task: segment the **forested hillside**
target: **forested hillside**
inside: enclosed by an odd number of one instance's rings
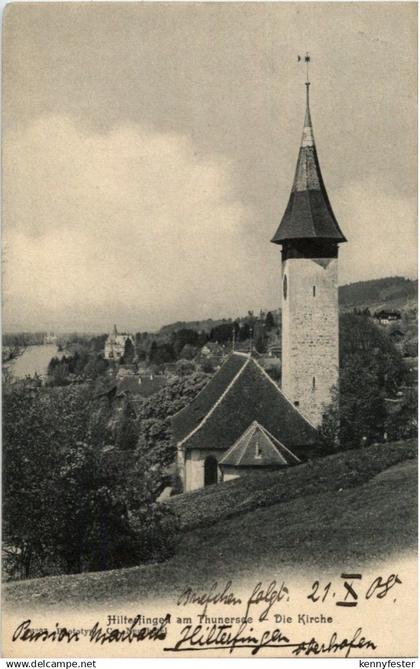
[[[413,280],[402,277],[389,277],[384,278],[358,282],[341,286],[339,289],[339,303],[342,308],[355,307],[373,307],[371,306],[401,308],[413,305],[417,300],[418,281]]]

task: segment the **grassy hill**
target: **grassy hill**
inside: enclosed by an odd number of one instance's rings
[[[174,497],[169,502],[179,516],[182,530],[186,531],[223,522],[228,519],[245,514],[257,508],[266,507],[289,502],[294,499],[320,493],[332,492],[363,485],[377,474],[414,456],[418,452],[415,442],[396,442],[388,445],[378,444],[364,449],[347,451],[321,458],[317,458],[300,466],[272,472],[256,472],[248,476],[246,480],[238,478],[222,485],[212,486]]]
[[[279,573],[321,565],[324,571],[337,564],[341,567],[365,564],[373,560],[380,561],[392,554],[416,549],[417,543],[417,489],[416,442],[408,441],[340,453],[290,469],[221,484],[175,498],[171,503],[180,515],[182,532],[176,555],[166,562],[107,572],[52,577],[4,584],[4,596],[8,603],[29,610],[31,605],[37,607],[94,606],[112,603],[114,609],[117,602],[126,604],[150,601],[166,595],[172,597],[187,584],[195,588],[208,586],[216,580],[223,582],[230,578],[237,582],[241,577],[262,576],[266,572]]]

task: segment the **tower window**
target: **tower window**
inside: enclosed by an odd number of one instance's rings
[[[285,301],[287,298],[287,291],[288,287],[287,282],[287,275],[284,275],[283,284],[283,296]]]
[[[315,390],[316,386],[316,380],[314,376],[312,379],[312,390]]]
[[[316,286],[313,286],[313,297],[316,297]]]
[[[294,401],[294,406],[299,407],[299,401]]]
[[[260,445],[257,441],[255,449],[255,458],[257,459],[261,459],[262,455],[262,450]]]

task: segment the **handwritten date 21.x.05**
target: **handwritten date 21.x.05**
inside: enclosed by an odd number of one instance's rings
[[[391,574],[386,578],[379,576],[367,583],[363,583],[363,576],[359,573],[341,573],[341,581],[336,589],[330,580],[325,586],[321,584],[319,580],[315,580],[312,585],[312,589],[306,598],[314,602],[324,602],[328,599],[333,599],[337,598],[336,606],[347,607],[356,607],[359,601],[359,596],[367,600],[373,598],[380,599],[384,599],[396,585],[400,585],[402,582],[397,574]]]

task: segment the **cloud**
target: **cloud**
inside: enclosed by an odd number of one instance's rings
[[[35,122],[19,133],[9,133],[4,147],[4,271],[5,329],[44,327],[107,329],[115,321],[122,326],[145,329],[173,320],[206,317],[248,305],[251,286],[246,273],[248,249],[240,234],[251,213],[231,197],[230,172],[223,158],[204,158],[196,154],[194,145],[182,135],[158,133],[147,127],[124,125],[105,135],[87,134],[66,118],[57,116]]]
[[[384,193],[374,181],[365,180],[358,182],[351,182],[334,194],[335,212],[349,243],[342,245],[340,252],[340,283],[347,283],[359,280],[398,275],[407,276],[412,278],[417,276],[417,205],[416,198],[403,198],[394,194]]]
[[[268,242],[272,231],[257,225],[258,213],[238,200],[236,164],[220,155],[206,156],[183,134],[158,132],[149,126],[122,124],[107,134],[91,133],[64,116],[51,116],[7,133],[4,145],[4,291],[4,329],[40,329],[107,331],[114,322],[124,329],[147,330],[172,321],[241,315],[251,308],[276,308],[280,302],[280,251]],[[330,192],[334,210],[348,240],[340,250],[340,283],[399,274],[416,277],[417,263],[416,236],[416,200],[384,192],[377,181],[360,179]],[[280,219],[286,202],[269,206],[276,209]]]

